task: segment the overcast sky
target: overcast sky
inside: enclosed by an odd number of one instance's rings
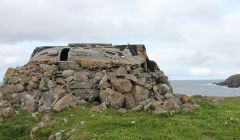
[[[21,66],[27,62],[33,50],[37,46],[52,45],[66,45],[71,42],[109,42],[115,44],[140,43],[145,44],[150,58],[156,61],[170,79],[223,79],[230,75],[240,72],[240,4],[240,0],[0,0],[0,78],[2,79],[4,73],[7,67]]]

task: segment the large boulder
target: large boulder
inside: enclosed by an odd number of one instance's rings
[[[38,107],[36,102],[34,98],[35,97],[31,95],[27,93],[28,94],[25,94],[24,98],[23,96],[22,105],[21,106],[26,110],[29,112],[36,112]]]
[[[114,88],[115,89],[119,92],[122,93],[127,93],[132,91],[132,85],[130,81],[126,79],[112,79],[111,81],[112,85]]]
[[[54,100],[54,96],[53,94],[48,92],[46,92],[42,93],[42,94],[38,104],[39,106],[38,111],[41,112],[50,112],[52,107],[52,104]]]
[[[131,109],[135,107],[135,101],[132,93],[126,93],[128,94],[124,94],[124,107],[127,109]]]
[[[40,90],[44,91],[48,90],[53,87],[53,82],[47,77],[42,77],[41,80],[39,87]]]
[[[54,106],[53,109],[54,111],[58,112],[67,107],[74,107],[79,104],[80,100],[76,97],[72,95],[66,95],[59,100],[57,102]]]
[[[135,104],[137,105],[141,102],[147,99],[150,95],[150,94],[149,90],[139,85],[135,85],[133,88],[133,91],[132,91],[134,99],[135,99]]]
[[[120,93],[109,88],[108,88],[105,90],[101,91],[99,96],[102,103],[103,101],[107,106],[111,106],[116,108],[120,108],[123,107],[124,97],[125,96]]]

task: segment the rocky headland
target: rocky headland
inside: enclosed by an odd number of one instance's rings
[[[234,75],[233,75],[229,77],[224,81],[219,83],[215,83],[218,85],[222,86],[226,86],[230,88],[239,88],[240,86],[240,74],[236,74]]]

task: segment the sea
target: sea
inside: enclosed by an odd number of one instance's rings
[[[240,88],[229,88],[225,86],[219,86],[212,83],[217,83],[225,80],[170,80],[170,83],[173,88],[175,93],[183,93],[189,95],[197,95],[212,96],[218,96],[227,97],[240,96]],[[0,85],[2,84],[0,81]]]
[[[225,80],[170,80],[170,83],[173,88],[175,93],[184,93],[188,95],[198,95],[198,94],[206,96],[218,96],[227,97],[240,96],[240,88],[229,88],[225,86],[219,86],[212,83],[216,83],[224,81]]]

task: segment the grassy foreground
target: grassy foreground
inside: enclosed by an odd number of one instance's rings
[[[200,106],[200,108],[191,112],[185,112],[181,111],[173,114],[171,113],[161,116],[154,115],[150,113],[146,112],[128,113],[122,114],[113,109],[110,109],[101,113],[92,113],[90,110],[90,106],[85,109],[80,108],[74,109],[67,109],[59,113],[50,113],[50,119],[44,127],[38,130],[36,135],[37,139],[47,140],[49,135],[62,131],[63,137],[67,137],[68,132],[70,136],[69,139],[76,140],[80,139],[87,140],[97,139],[98,140],[156,140],[154,139],[185,140],[191,139],[198,140],[208,140],[212,139],[221,140],[240,140],[240,97],[233,98],[226,98],[224,104],[215,104],[209,101],[205,101],[195,100]],[[38,121],[32,118],[31,115],[23,111],[19,111],[20,114],[0,122],[0,139],[3,140],[30,139],[29,134],[31,129]],[[75,131],[70,132],[74,127]],[[38,117],[42,117],[41,113]]]

